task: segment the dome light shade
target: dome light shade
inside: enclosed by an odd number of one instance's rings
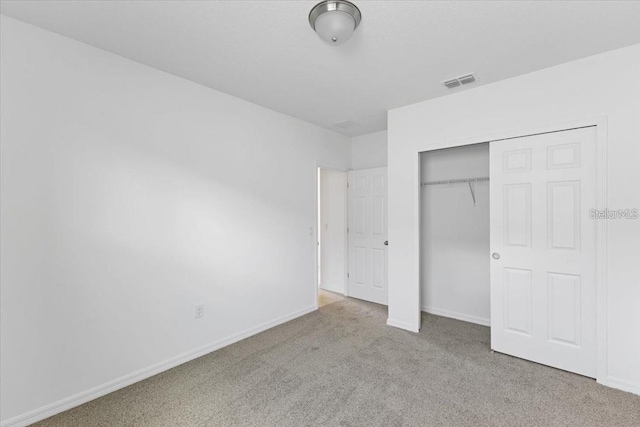
[[[319,16],[315,24],[315,30],[319,37],[328,44],[336,46],[345,43],[351,36],[355,29],[355,22],[353,18],[345,12],[334,10],[325,13]]]
[[[319,3],[312,9],[309,15],[309,23],[314,30],[323,41],[333,46],[337,46],[347,42],[360,23],[361,19],[361,14],[358,8],[353,4],[344,0],[327,0]]]

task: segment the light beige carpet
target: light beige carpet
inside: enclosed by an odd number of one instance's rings
[[[386,326],[386,307],[351,299],[346,299],[321,308],[317,311],[44,421],[41,426],[410,426],[616,426],[640,426],[640,397],[598,385],[594,380],[504,355],[490,353],[488,328],[445,318],[423,314],[423,331],[415,334]]]

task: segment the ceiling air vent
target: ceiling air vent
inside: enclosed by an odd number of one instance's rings
[[[335,128],[344,129],[346,130],[347,129],[353,128],[357,123],[354,121],[349,119],[339,122],[333,124],[333,125]]]
[[[471,74],[469,74],[458,78],[459,82],[463,85],[472,83],[476,81],[475,77]]]
[[[450,89],[460,86],[461,84],[457,79],[454,79],[443,82],[444,86]]]
[[[476,80],[473,74],[468,74],[453,79],[442,82],[444,86],[450,89],[463,85],[469,84],[475,82]]]

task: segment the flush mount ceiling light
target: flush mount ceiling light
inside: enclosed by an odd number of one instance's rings
[[[343,0],[325,0],[314,6],[309,15],[309,23],[314,30],[323,41],[333,46],[337,46],[347,42],[360,23],[361,19],[361,12],[353,3]]]

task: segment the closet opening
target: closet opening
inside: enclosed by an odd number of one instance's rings
[[[489,142],[430,151],[420,153],[420,175],[421,179],[420,198],[420,279],[421,311],[432,314],[483,325],[490,326],[490,264],[488,256],[490,251]]]

